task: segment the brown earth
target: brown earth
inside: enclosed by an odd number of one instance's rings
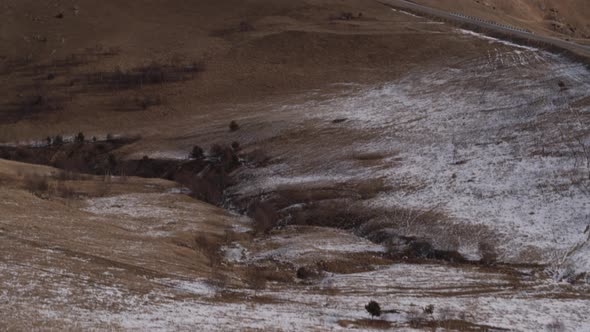
[[[416,0],[417,3],[453,12],[457,12],[517,27],[525,28],[542,35],[558,36],[564,38],[571,38],[579,42],[588,43],[590,39],[590,4],[583,0]]]
[[[5,142],[29,139],[40,139],[48,135],[73,134],[81,130],[89,136],[110,133],[138,133],[144,136],[174,137],[179,133],[170,129],[190,122],[196,131],[204,132],[196,119],[206,117],[206,132],[218,135],[232,117],[249,117],[232,105],[265,100],[342,82],[373,83],[392,79],[409,68],[442,62],[483,52],[481,45],[463,42],[448,36],[450,28],[420,23],[417,19],[393,11],[378,3],[359,1],[310,0],[301,2],[256,0],[244,2],[223,0],[215,3],[168,1],[164,3],[135,2],[123,5],[116,1],[101,2],[83,1],[75,3],[59,2],[50,6],[33,1],[9,1],[4,4],[2,32],[0,42],[2,64],[0,128],[0,140]],[[169,78],[152,84],[138,84],[121,90],[118,82],[108,79],[99,84],[93,77],[112,77],[119,70],[130,75],[151,64]],[[177,71],[187,71],[194,62],[203,68],[178,78]],[[346,20],[338,19],[342,12],[361,13],[362,17]],[[61,12],[64,18],[55,18]]]

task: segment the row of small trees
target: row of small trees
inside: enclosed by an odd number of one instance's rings
[[[62,145],[66,143],[65,140],[62,135],[57,135],[53,137],[49,136],[45,138],[45,141],[48,146],[58,146]],[[86,142],[86,138],[83,132],[79,132],[78,134],[74,136],[74,143],[82,143]],[[107,134],[106,139],[108,141],[114,140],[114,136],[111,134]],[[91,139],[92,142],[97,142],[98,139],[94,135]]]

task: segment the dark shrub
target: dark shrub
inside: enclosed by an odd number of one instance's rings
[[[53,145],[55,146],[59,146],[64,144],[64,140],[62,136],[60,135],[56,135],[53,140]]]
[[[434,305],[430,304],[423,308],[423,312],[426,314],[432,315],[434,312]]]
[[[370,317],[377,317],[381,316],[381,309],[379,304],[375,301],[370,301],[365,307],[366,311],[372,316]]]
[[[142,109],[142,110],[146,110],[151,107],[154,106],[158,106],[163,104],[162,98],[158,95],[156,96],[144,96],[140,98],[136,98],[135,101],[136,105]]]
[[[224,152],[224,148],[220,145],[219,144],[215,144],[211,146],[209,150],[209,157],[213,159],[219,159],[223,156]]]
[[[231,131],[233,132],[239,130],[239,126],[236,121],[231,121],[229,125],[230,132]]]
[[[116,168],[116,167],[118,163],[116,156],[112,154],[109,154],[108,157],[108,163],[111,170]]]
[[[209,153],[209,158],[213,164],[217,167],[221,168],[225,172],[229,172],[237,167],[240,163],[238,158],[235,152],[232,148],[226,146],[222,146],[218,144],[215,144],[211,146]]]
[[[297,278],[302,279],[308,279],[318,277],[319,275],[318,271],[305,267],[301,267],[297,270],[296,274]]]
[[[75,140],[75,142],[78,143],[84,143],[85,139],[84,133],[80,132],[76,135]]]
[[[196,145],[195,145],[192,150],[189,156],[190,158],[195,159],[203,159],[204,157],[204,151],[200,146]]]
[[[238,151],[240,148],[240,146],[239,142],[235,141],[233,142],[232,142],[231,146],[234,151]]]

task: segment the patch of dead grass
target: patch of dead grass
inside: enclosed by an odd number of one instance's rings
[[[393,327],[393,325],[391,322],[383,320],[363,319],[359,319],[357,320],[339,320],[338,325],[343,328],[364,329],[387,330]]]

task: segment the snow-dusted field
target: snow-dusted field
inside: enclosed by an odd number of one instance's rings
[[[75,275],[65,279],[54,271],[39,272],[34,269],[2,264],[0,270],[10,269],[11,282],[18,283],[18,279],[33,277],[41,282],[29,284],[16,293],[11,290],[0,291],[0,303],[11,303],[4,313],[13,319],[21,319],[20,327],[42,324],[49,326],[75,326],[82,329],[171,330],[201,329],[210,331],[243,330],[253,329],[291,331],[312,330],[347,330],[340,322],[368,319],[363,306],[371,300],[377,300],[385,310],[398,310],[396,314],[385,314],[381,318],[401,330],[413,330],[408,327],[409,322],[421,319],[425,321],[459,319],[517,331],[545,331],[556,325],[560,331],[586,331],[589,327],[586,316],[589,305],[588,299],[574,297],[567,293],[567,289],[550,284],[531,281],[507,279],[506,275],[486,271],[451,268],[438,265],[417,265],[401,264],[366,273],[327,276],[322,282],[311,286],[297,285],[287,288],[272,284],[265,290],[253,291],[236,289],[226,294],[200,280],[188,281],[164,279],[145,280],[152,287],[149,292],[141,294],[122,284],[109,285],[93,283]],[[55,295],[51,298],[22,296],[45,286],[55,287]],[[433,315],[422,315],[422,308],[431,304],[436,308]],[[267,303],[258,299],[272,299],[272,303]]]
[[[551,263],[562,273],[574,265],[578,272],[590,271],[590,267],[584,259],[570,259],[567,251],[589,238],[582,232],[590,222],[589,170],[590,140],[587,129],[590,122],[590,105],[589,101],[590,72],[582,65],[537,49],[520,46],[460,30],[461,38],[482,38],[492,46],[487,56],[458,61],[449,60],[448,67],[414,69],[399,79],[379,86],[353,86],[348,90],[331,96],[312,94],[303,102],[281,107],[276,111],[284,117],[299,118],[302,129],[288,152],[277,150],[284,162],[255,172],[260,180],[256,183],[248,182],[235,189],[241,194],[275,190],[281,186],[300,184],[307,187],[329,182],[335,183],[368,178],[383,178],[394,188],[413,188],[388,191],[365,203],[376,208],[409,207],[424,210],[434,209],[447,214],[454,223],[486,226],[495,233],[493,240],[501,261]],[[470,257],[479,257],[477,241],[472,233],[459,238],[459,251]],[[349,157],[361,153],[378,153],[384,157],[377,166],[361,167]],[[434,243],[445,242],[434,234],[416,233],[409,229],[405,235],[416,235],[434,238]],[[324,136],[306,138],[306,131],[326,131]],[[343,134],[337,137],[339,129],[351,132],[350,138]],[[336,126],[330,122],[334,119],[347,119]]]
[[[589,171],[590,71],[562,57],[459,30],[458,38],[482,38],[492,46],[486,56],[467,59],[447,59],[447,65],[417,67],[388,83],[375,86],[344,84],[333,94],[317,91],[293,99],[299,102],[266,105],[251,118],[281,124],[253,139],[277,158],[267,167],[244,170],[245,180],[230,190],[232,195],[254,195],[289,188],[319,189],[336,188],[348,190],[371,179],[381,179],[387,186],[375,196],[347,193],[369,208],[386,212],[400,208],[437,212],[446,217],[439,228],[413,224],[395,225],[397,234],[430,239],[437,248],[452,249],[475,261],[483,256],[481,243],[492,244],[501,262],[516,263],[512,267],[428,262],[424,264],[400,263],[367,267],[365,271],[346,274],[324,273],[311,280],[287,282],[268,282],[263,290],[250,290],[241,270],[247,265],[269,268],[312,266],[319,261],[345,262],[353,256],[378,257],[388,249],[345,230],[287,227],[260,238],[248,238],[251,220],[190,199],[181,188],[168,188],[165,192],[125,193],[104,197],[90,197],[66,208],[57,202],[42,200],[21,190],[3,194],[0,204],[4,212],[0,227],[0,323],[0,330],[70,329],[89,330],[192,330],[215,331],[242,330],[347,330],[368,317],[363,305],[376,299],[385,310],[398,310],[381,317],[394,330],[412,330],[411,323],[456,320],[517,331],[589,331],[590,299],[588,285],[563,283],[560,279],[590,270],[589,234],[582,233],[590,222]],[[232,229],[240,239],[221,246],[223,272],[231,279],[224,289],[214,282],[208,260],[195,235],[207,232],[221,234]],[[187,153],[172,150],[159,156],[180,158]],[[545,273],[524,264],[548,264]],[[422,314],[422,307],[433,304],[433,315]]]

